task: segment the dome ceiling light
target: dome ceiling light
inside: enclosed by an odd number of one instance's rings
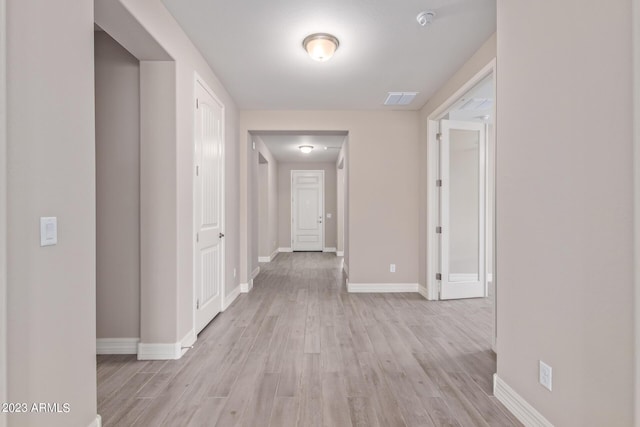
[[[426,27],[430,25],[433,21],[437,14],[433,11],[429,10],[428,11],[424,11],[419,13],[416,18],[420,26]]]
[[[302,145],[298,147],[301,152],[305,154],[309,154],[314,148],[313,146],[309,145]]]
[[[312,59],[322,62],[329,60],[333,55],[339,46],[339,40],[333,35],[326,33],[317,33],[307,36],[302,43],[303,47],[308,53]]]

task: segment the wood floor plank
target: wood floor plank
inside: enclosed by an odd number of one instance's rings
[[[239,297],[224,313],[220,313],[200,334],[194,346],[180,360],[140,362],[134,355],[97,356],[98,408],[105,426],[196,426],[347,427],[402,427],[425,426],[472,427],[493,426],[501,427],[521,425],[492,394],[492,377],[496,367],[496,358],[490,346],[493,313],[490,299],[447,301],[427,301],[417,294],[348,294],[340,258],[328,253],[280,253],[271,263],[262,263],[252,291]]]

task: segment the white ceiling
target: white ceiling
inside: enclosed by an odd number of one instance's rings
[[[479,83],[468,92],[457,102],[453,105],[449,112],[449,118],[453,120],[472,121],[478,121],[492,123],[493,119],[494,87],[493,76],[489,76]]]
[[[419,109],[440,86],[486,41],[496,28],[496,0],[311,0],[162,0],[204,56],[241,109]],[[333,59],[322,63],[311,60],[301,46],[304,37],[314,32],[330,32],[339,38],[340,46]],[[383,103],[388,91],[411,91],[420,92],[412,104],[406,107],[384,107]],[[431,9],[438,14],[430,27],[420,27],[416,20],[417,13]]]
[[[340,149],[346,137],[346,132],[307,132],[303,133],[291,132],[282,133],[274,132],[251,132],[254,138],[262,140],[272,154],[276,161],[285,163],[302,162],[329,162],[333,163],[337,161]],[[298,149],[299,145],[310,145],[314,147],[311,153],[305,154]]]

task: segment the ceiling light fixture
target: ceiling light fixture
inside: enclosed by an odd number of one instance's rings
[[[436,15],[437,14],[433,11],[429,10],[428,11],[424,11],[419,13],[416,18],[418,23],[422,26],[425,27],[431,24]]]
[[[327,33],[316,33],[308,36],[302,42],[303,47],[314,60],[322,62],[329,60],[333,55],[339,46],[339,40],[334,36]]]
[[[302,145],[298,147],[302,153],[307,154],[311,152],[314,148],[313,146],[309,145]]]

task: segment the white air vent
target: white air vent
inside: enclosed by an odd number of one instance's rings
[[[385,99],[384,105],[409,105],[414,99],[418,92],[389,92],[386,101]]]

